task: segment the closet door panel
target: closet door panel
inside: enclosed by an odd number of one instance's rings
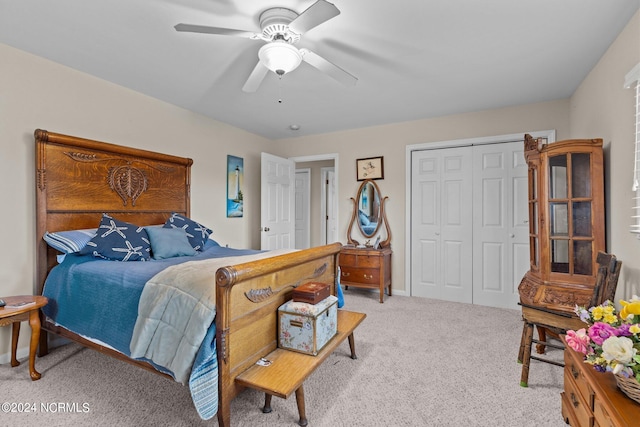
[[[518,295],[517,287],[521,277],[528,268],[528,227],[527,168],[523,155],[522,142],[518,142],[473,146],[473,196],[474,200],[473,243],[473,303],[506,308],[517,308]],[[522,254],[524,248],[524,259]]]
[[[472,281],[472,267],[469,261],[471,257],[471,228],[472,214],[470,205],[471,197],[471,153],[465,148],[451,148],[453,149],[431,150],[414,153],[412,160],[412,244],[411,265],[412,295],[429,297],[462,302],[471,302]]]

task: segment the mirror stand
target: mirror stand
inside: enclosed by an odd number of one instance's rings
[[[357,247],[362,247],[380,249],[390,246],[391,232],[386,216],[385,208],[384,207],[388,196],[382,197],[379,189],[375,182],[371,180],[364,180],[360,186],[357,192],[356,198],[350,198],[353,203],[353,211],[347,233],[347,237],[348,243]],[[352,238],[354,223],[366,241],[362,245],[359,241]],[[379,234],[377,244],[369,242],[381,229],[383,223],[387,235],[383,241]]]

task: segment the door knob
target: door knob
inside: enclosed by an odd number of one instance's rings
[[[263,231],[267,232],[270,231],[270,228],[266,227],[264,227]]]

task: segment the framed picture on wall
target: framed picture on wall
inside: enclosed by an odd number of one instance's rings
[[[383,157],[381,156],[379,157],[375,157],[358,159],[356,160],[357,176],[357,181],[361,181],[367,179],[375,180],[378,179],[383,179],[384,177]]]
[[[227,217],[243,217],[243,194],[242,190],[243,182],[243,158],[229,155],[227,157]]]

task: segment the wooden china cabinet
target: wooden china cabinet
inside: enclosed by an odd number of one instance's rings
[[[576,305],[588,305],[592,295],[597,272],[596,259],[598,251],[605,251],[605,213],[602,139],[580,139],[560,141],[547,144],[545,139],[535,139],[526,134],[524,152],[528,167],[529,193],[528,198],[529,218],[530,268],[518,286],[521,303],[572,313]]]

